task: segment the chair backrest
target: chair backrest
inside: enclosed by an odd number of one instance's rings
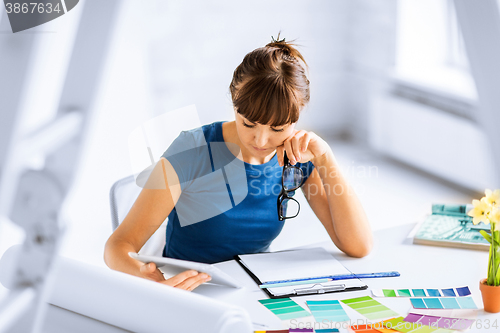
[[[133,175],[131,175],[115,182],[110,189],[110,204],[111,214],[112,230],[114,231],[124,219],[140,193],[141,189],[136,183]],[[167,218],[141,249],[140,254],[149,255],[161,256],[166,242],[166,226],[168,222],[168,218]]]
[[[142,124],[131,132],[128,143],[131,163],[133,175],[119,180],[111,187],[110,194],[110,198],[112,222],[112,229],[115,230],[123,220],[138,196],[141,190],[140,186],[137,186],[135,178],[148,167],[155,163],[155,158],[159,159],[167,147],[172,143],[182,130],[188,130],[200,127],[201,125],[195,105],[191,105],[173,111],[162,114],[149,120]],[[163,248],[165,244],[167,219],[159,228],[143,247],[140,252],[142,254],[148,254],[161,255],[158,249]]]
[[[138,196],[141,189],[135,184],[135,180],[133,175],[131,175],[115,182],[112,186],[110,190],[110,203],[112,228],[113,232],[119,225],[123,220],[135,200]]]

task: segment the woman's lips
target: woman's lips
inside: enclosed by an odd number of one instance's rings
[[[271,149],[269,148],[258,148],[254,146],[252,146],[255,150],[260,151],[265,151]]]

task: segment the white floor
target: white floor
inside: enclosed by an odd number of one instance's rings
[[[364,149],[346,143],[333,141],[331,145],[344,173],[358,194],[369,218],[373,230],[377,230],[413,222],[429,211],[432,203],[470,203],[472,199],[471,194],[449,186],[437,180]],[[105,265],[102,258],[104,245],[111,232],[108,192],[113,181],[123,176],[121,175],[114,176],[112,170],[96,160],[87,164],[74,192],[70,198],[66,215],[69,220],[68,227],[61,251],[62,255],[97,265]],[[328,240],[328,236],[301,194],[301,204],[301,211],[298,217],[287,222],[285,228],[272,245],[272,251]]]

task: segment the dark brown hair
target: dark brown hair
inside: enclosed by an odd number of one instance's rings
[[[272,42],[247,54],[240,65],[235,69],[230,86],[230,91],[234,107],[236,111],[251,122],[274,126],[280,126],[297,122],[302,108],[306,105],[310,98],[309,85],[305,70],[306,63],[303,57],[293,44],[280,40],[273,40]]]

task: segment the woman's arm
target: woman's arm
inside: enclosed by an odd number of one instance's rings
[[[298,131],[294,136],[285,141],[284,146],[291,163],[311,161],[315,167],[308,179],[302,187],[303,192],[313,211],[324,226],[335,245],[349,256],[358,257],[366,256],[370,252],[373,245],[373,240],[370,226],[364,211],[355,193],[341,173],[333,153],[327,143],[312,132]],[[282,158],[282,153],[278,156]]]
[[[340,172],[338,165],[335,161],[333,154],[325,156],[323,161],[314,161],[315,168],[306,182],[302,187],[303,192],[312,209],[327,231],[330,237],[337,247],[348,255],[355,257],[362,257],[367,255],[371,250],[373,242],[371,231],[366,215],[355,193]]]
[[[149,279],[187,290],[192,290],[210,278],[205,274],[199,274],[195,271],[186,271],[166,280],[153,263],[144,264],[128,256],[128,252],[138,252],[146,242],[154,233],[168,216],[179,198],[181,191],[178,177],[168,160],[162,158],[155,166],[144,187],[127,215],[123,221],[106,242],[104,254],[105,263],[112,269],[124,272],[133,275]]]

